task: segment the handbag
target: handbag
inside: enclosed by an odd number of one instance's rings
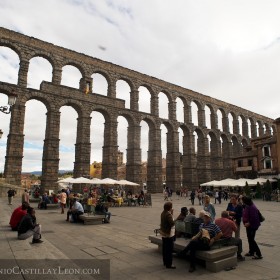
[[[260,222],[264,222],[265,221],[265,217],[263,216],[259,210],[258,209],[259,220]]]

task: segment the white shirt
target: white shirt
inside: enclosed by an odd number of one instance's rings
[[[76,201],[73,206],[75,207],[73,208],[80,212],[83,212],[84,214],[84,210],[80,202]]]

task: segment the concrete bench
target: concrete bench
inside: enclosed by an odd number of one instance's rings
[[[234,267],[237,266],[237,258],[236,254],[237,250],[237,246],[223,246],[214,243],[212,249],[208,251],[196,251],[196,258],[205,261],[206,269],[212,272],[218,272],[230,267]],[[174,244],[174,252],[179,252],[183,250],[190,241],[192,239],[177,238]],[[158,245],[159,252],[162,252],[162,240],[161,236],[152,235],[148,237],[151,243]]]
[[[99,215],[98,216],[88,215],[81,215],[80,214],[79,219],[83,221],[84,225],[91,225],[102,224],[104,219],[104,214],[103,216]]]

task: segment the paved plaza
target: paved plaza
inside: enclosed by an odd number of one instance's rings
[[[19,259],[110,259],[111,279],[171,279],[215,279],[280,279],[280,244],[279,240],[280,232],[279,210],[280,203],[272,202],[254,201],[266,219],[257,233],[256,239],[264,256],[263,260],[253,260],[247,257],[245,262],[239,262],[236,269],[212,274],[200,265],[192,275],[188,271],[189,263],[182,259],[174,258],[174,264],[178,268],[174,270],[168,270],[163,267],[161,255],[157,252],[157,247],[149,242],[148,237],[154,229],[159,227],[159,218],[164,202],[161,194],[152,195],[153,207],[114,207],[110,208],[112,215],[110,224],[90,225],[72,224],[65,221],[66,215],[61,215],[59,209],[43,210],[36,210],[37,220],[42,226],[42,234],[43,244],[30,244],[31,240],[20,241],[16,239],[16,233],[11,231],[8,225],[11,212],[20,202],[19,198],[15,199],[13,205],[8,205],[7,198],[1,198],[0,210],[1,214],[0,224],[1,228],[0,237],[0,258],[10,260],[15,263]],[[182,206],[191,207],[189,199],[173,197],[175,216],[177,216]],[[226,207],[227,202],[222,201],[221,205],[216,204],[217,218]],[[244,252],[248,252],[248,246],[243,226],[241,232],[243,243]],[[27,275],[23,276],[19,275],[17,279],[32,279]],[[198,212],[201,208],[196,200],[195,207]]]

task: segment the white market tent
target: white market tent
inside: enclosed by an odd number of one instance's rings
[[[75,179],[71,177],[67,177],[67,178],[62,179],[56,182],[59,183],[74,183],[75,181]]]
[[[114,185],[118,184],[118,181],[113,179],[107,178],[100,180],[99,184],[102,185],[102,184],[105,185]]]
[[[200,185],[201,186],[206,187],[215,186],[216,183],[218,183],[218,181],[214,180],[213,181],[207,182]]]
[[[139,186],[139,184],[125,180],[119,180],[118,183],[120,185],[126,185],[135,186]]]
[[[249,186],[253,186],[257,185],[258,181],[260,184],[264,184],[268,179],[270,182],[274,182],[278,180],[272,179],[259,178],[255,179],[249,179],[243,178],[235,180],[235,179],[228,178],[220,181],[212,181],[205,183],[201,184],[201,186],[206,186],[206,187],[210,186],[217,187],[245,187],[246,183],[247,182]]]

